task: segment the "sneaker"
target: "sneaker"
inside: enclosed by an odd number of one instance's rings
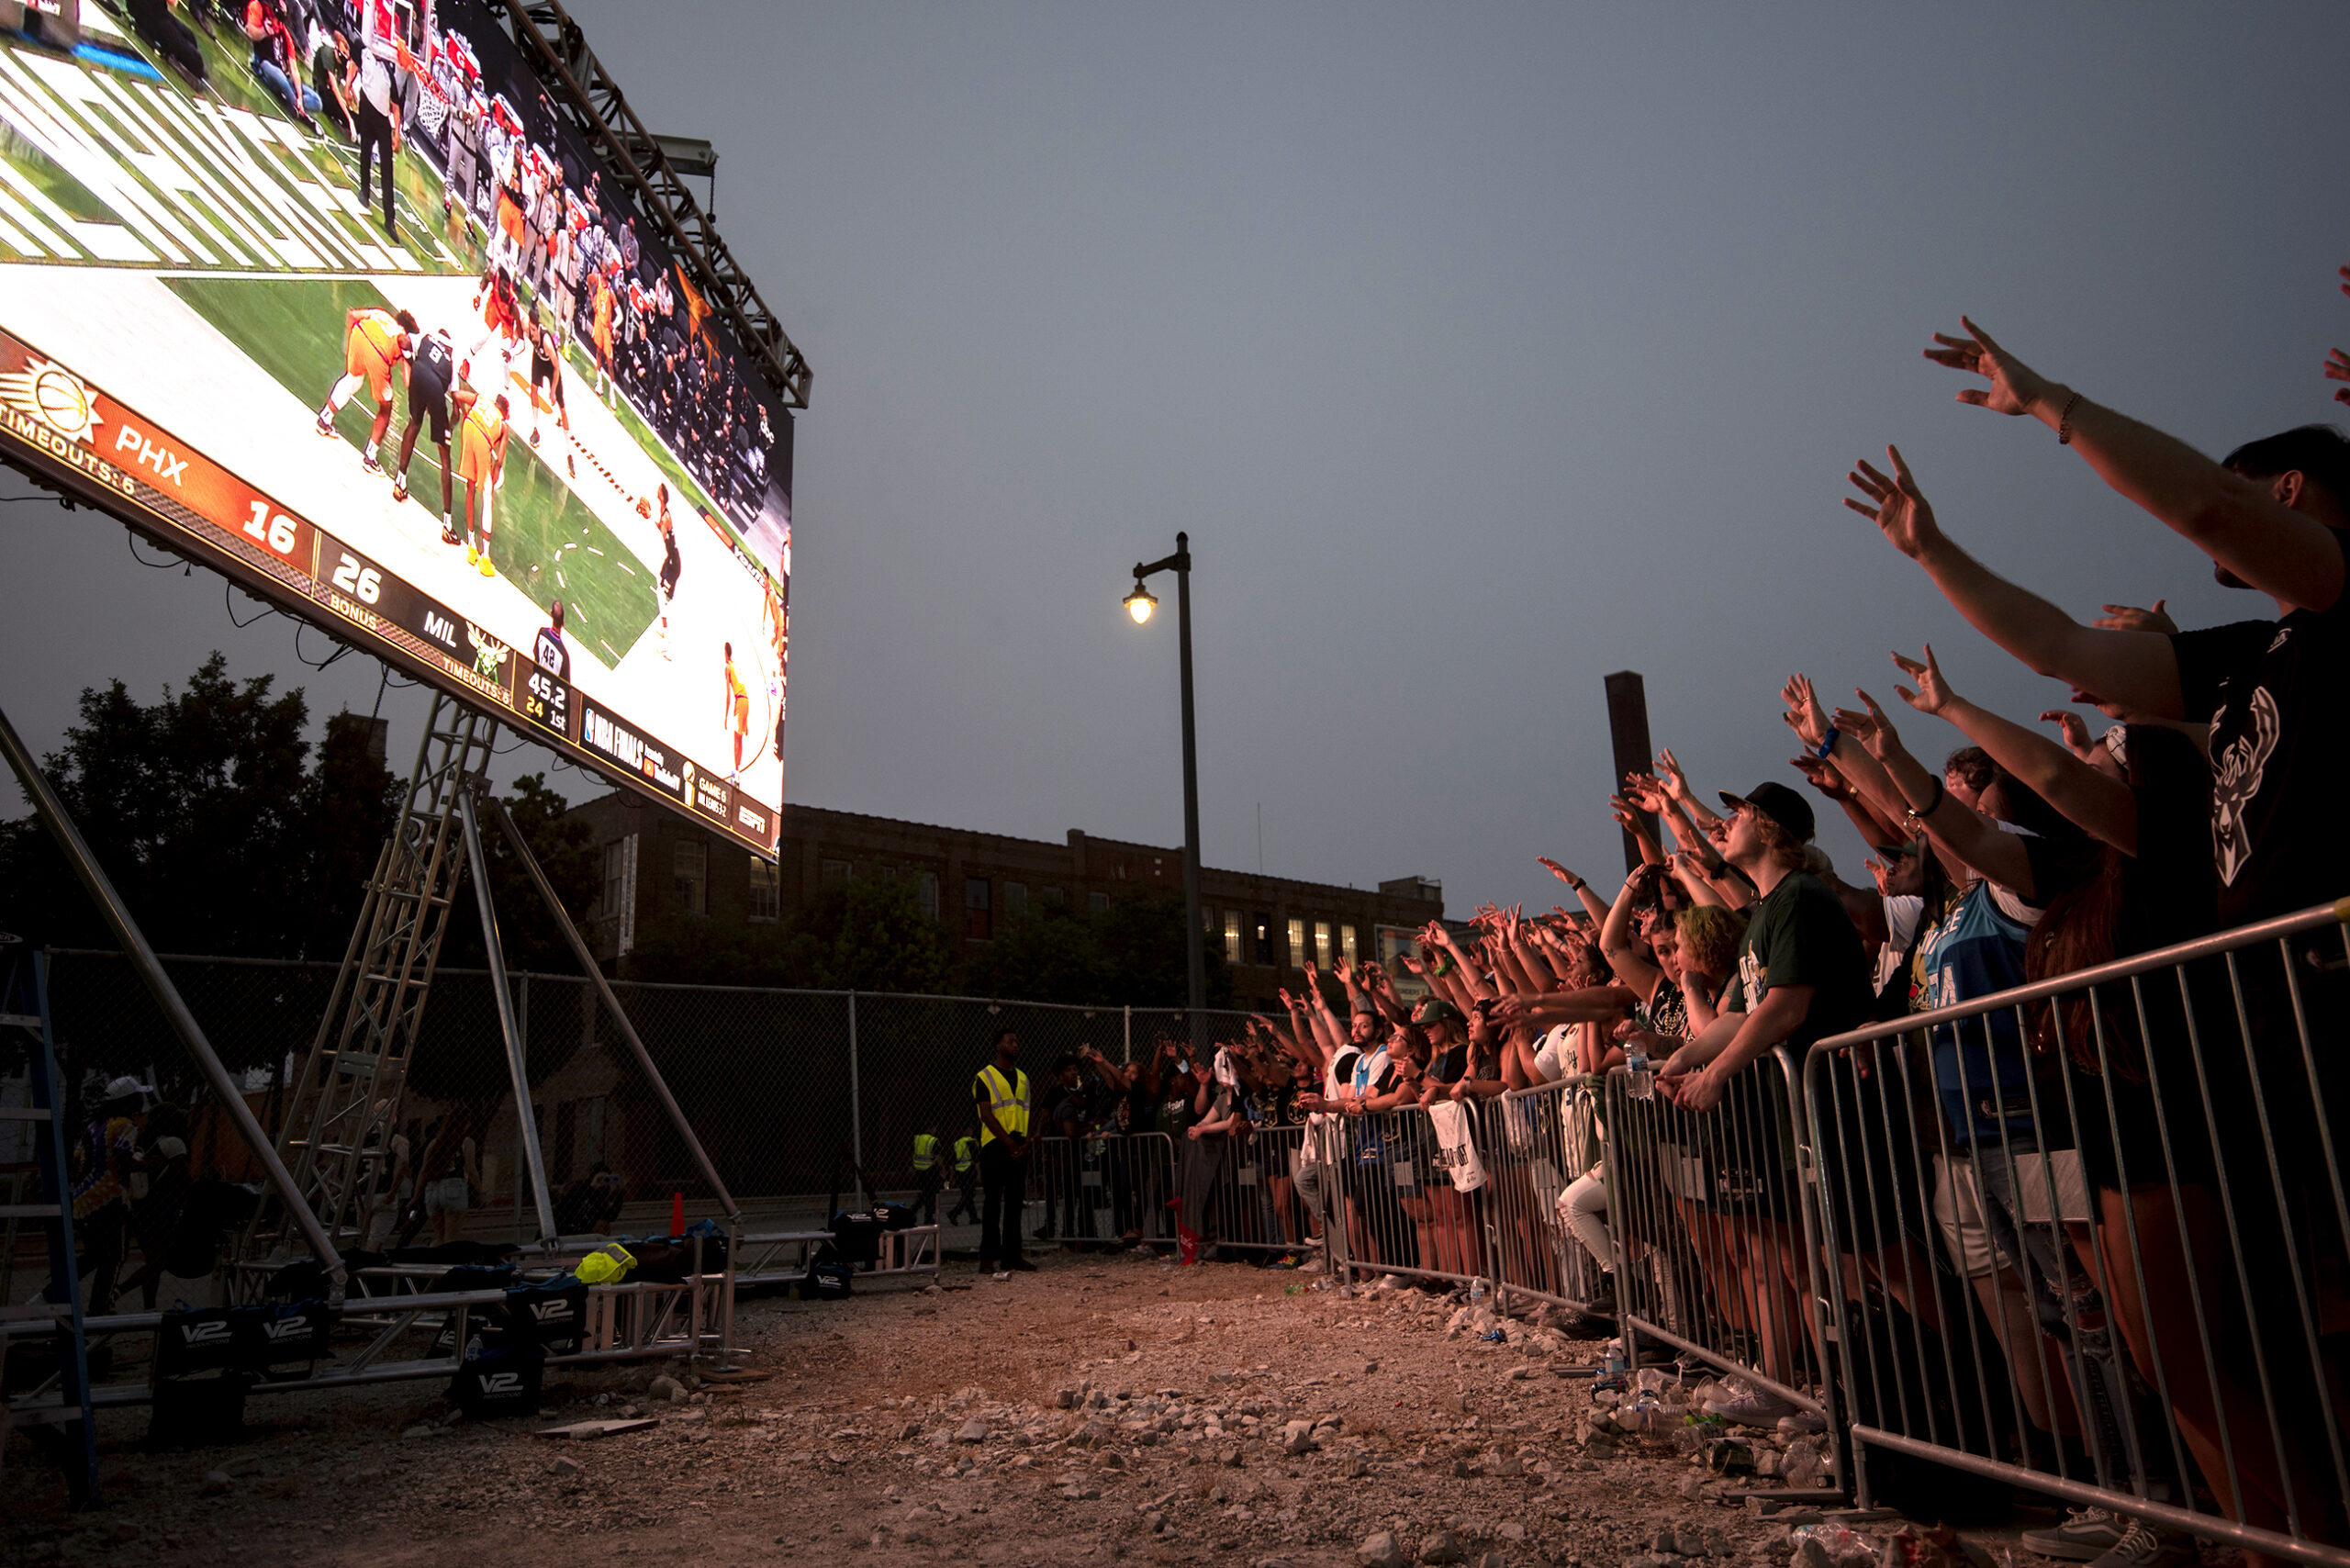
[[[1029,1272],[1037,1271],[1039,1265],[1024,1258],[1011,1260],[1004,1267],[1010,1271]]]
[[[478,563],[478,568],[481,576],[487,578],[495,577],[495,569],[490,558],[485,554],[480,556]]]
[[[1733,1398],[1718,1397],[1707,1401],[1704,1407],[1707,1412],[1735,1424],[1761,1427],[1774,1427],[1779,1420],[1796,1413],[1797,1407],[1766,1392],[1755,1389]]]
[[[2129,1528],[2129,1521],[2103,1508],[2092,1506],[2073,1509],[2065,1523],[2057,1527],[2024,1530],[2019,1539],[2025,1549],[2038,1555],[2064,1560],[2087,1562],[2096,1560],[2119,1546]]]
[[[404,502],[408,497],[407,475],[403,472],[393,476],[393,493],[396,501]]]
[[[1600,1282],[1584,1308],[1584,1316],[1595,1318],[1613,1318],[1617,1311],[1614,1275],[1612,1271],[1603,1271],[1600,1276]]]
[[[566,465],[569,476],[576,478],[576,462],[571,454],[566,454]]]
[[[529,444],[535,449],[541,444],[541,435],[538,430],[534,429],[530,432]]]
[[[321,415],[315,423],[317,433],[323,437],[331,439],[337,436],[338,432],[329,417]]]
[[[2199,1547],[2195,1538],[2186,1532],[2166,1527],[2156,1527],[2132,1518],[2116,1544],[2091,1561],[2091,1568],[2191,1568],[2199,1562]]]
[[[463,543],[462,539],[448,524],[445,519],[441,537],[443,543],[453,547]]]
[[[385,472],[375,452],[371,449],[363,454],[362,462],[363,472],[373,477],[382,477]]]
[[[481,559],[480,553],[469,540],[466,544],[466,559],[469,566],[476,565]]]

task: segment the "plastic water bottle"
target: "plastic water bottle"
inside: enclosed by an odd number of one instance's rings
[[[1628,1077],[1628,1092],[1632,1099],[1645,1101],[1652,1099],[1654,1092],[1654,1081],[1648,1056],[1635,1048],[1628,1053],[1626,1063]]]

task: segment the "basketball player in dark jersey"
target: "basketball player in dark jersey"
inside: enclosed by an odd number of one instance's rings
[[[538,631],[534,644],[534,661],[538,666],[564,681],[568,681],[568,654],[563,633],[565,612],[563,602],[556,599],[550,606],[550,624]]]
[[[682,564],[669,508],[669,494],[665,481],[658,485],[658,512],[655,521],[664,542],[665,553],[659,577],[661,606],[659,634],[665,641],[668,622],[668,607],[674,597],[682,567]],[[670,657],[666,645],[662,648],[662,657]]]
[[[455,383],[455,355],[453,342],[445,327],[438,327],[415,341],[409,360],[401,366],[408,411],[393,477],[396,501],[408,498],[408,469],[420,430],[428,424],[440,457],[442,543],[453,545],[461,542],[450,524],[453,502],[451,395]]]

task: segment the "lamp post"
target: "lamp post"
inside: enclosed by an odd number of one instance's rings
[[[1186,947],[1191,1038],[1198,1044],[1205,999],[1203,932],[1200,903],[1199,822],[1193,714],[1192,649],[1188,581],[1192,563],[1186,533],[1179,532],[1175,554],[1156,562],[1137,565],[1134,570],[1135,587],[1124,602],[1136,625],[1147,623],[1158,601],[1145,586],[1147,577],[1171,569],[1177,580],[1181,741],[1184,805],[1184,840],[1183,867],[1186,912]]]

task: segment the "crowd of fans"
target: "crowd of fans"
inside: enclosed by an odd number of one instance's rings
[[[1779,692],[1799,776],[1875,849],[1863,884],[1843,879],[1816,843],[1812,799],[1778,780],[1707,797],[1666,750],[1611,803],[1644,861],[1610,898],[1552,861],[1579,908],[1483,910],[1460,930],[1429,925],[1404,988],[1376,962],[1343,962],[1208,1059],[1171,1040],[1136,1068],[1069,1060],[1052,1132],[1163,1131],[1179,1152],[1169,1193],[1113,1170],[1123,1238],[1143,1241],[1162,1202],[1186,1263],[1220,1239],[1319,1245],[1333,1226],[1359,1278],[1406,1271],[1432,1289],[1487,1272],[1488,1229],[1511,1278],[1614,1311],[1617,1259],[1665,1249],[1650,1224],[1639,1247],[1609,1229],[1638,1193],[1611,1193],[1597,1159],[1528,1197],[1527,1091],[1579,1077],[1601,1082],[1599,1135],[1673,1125],[1639,1146],[1664,1171],[1660,1209],[1684,1226],[1681,1283],[1771,1384],[1799,1387],[1829,1361],[1800,1323],[1803,1248],[1789,1083],[1820,1040],[2306,910],[2350,892],[2350,843],[2332,820],[2345,733],[2329,706],[2350,666],[2350,439],[2320,423],[2247,442],[2219,461],[2043,375],[1968,321],[1926,357],[1969,378],[1960,403],[2044,425],[2115,490],[2209,555],[2217,581],[2268,600],[2239,623],[2181,631],[2163,609],[2109,605],[2085,621],[1987,570],[1950,538],[1899,451],[1853,467],[1848,501],[1989,641],[2109,718],[2097,734],[2068,708],[2010,720],[1961,696],[1931,648],[1895,651],[1897,707],[1949,721],[1970,742],[1933,767],[1909,752],[1887,707],[1864,689],[1834,704],[1799,672]],[[2339,1173],[2350,953],[2334,926],[1837,1049],[1815,1117],[1819,1194],[1851,1302],[1874,1297],[1929,1341],[1989,1345],[2023,1411],[2008,1455],[2174,1503],[2201,1495],[2232,1518],[2337,1544],[2350,1540],[2327,1455],[2350,1396],[2350,1228]],[[2031,1544],[2114,1568],[2193,1562],[2186,1534],[2090,1508]],[[1756,1423],[1788,1419],[1797,1407],[1758,1387],[1718,1412]],[[2026,1170],[2064,1171],[2078,1195],[2036,1202],[2021,1189]],[[1214,1200],[1223,1165],[1255,1165],[1248,1201]],[[1079,1215],[1074,1156],[1057,1203]],[[2336,350],[2325,374],[2350,382],[2350,357]]]
[[[468,224],[487,253],[481,295],[521,299],[525,319],[513,320],[505,349],[517,356],[541,329],[553,334],[556,354],[576,343],[595,365],[598,394],[627,401],[739,527],[750,527],[766,503],[775,432],[769,410],[708,324],[709,308],[657,241],[648,242],[626,198],[613,199],[575,139],[560,134],[554,106],[498,40],[488,66],[463,30],[443,25],[431,0],[126,0],[132,28],[192,84],[206,85],[209,66],[195,28],[249,51],[251,73],[294,121],[357,150],[360,207],[377,191],[386,237],[398,237],[394,177],[399,150],[410,148],[441,177],[445,218]]]

